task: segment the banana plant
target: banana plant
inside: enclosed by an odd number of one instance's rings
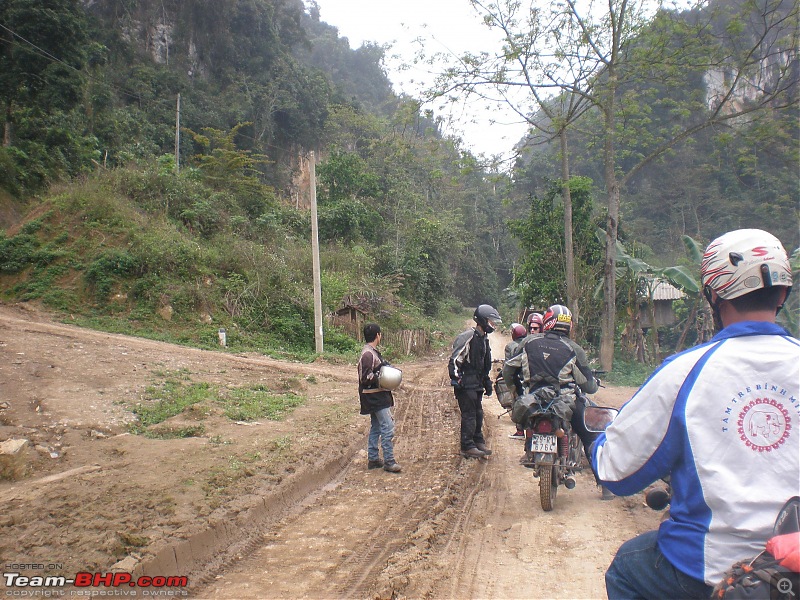
[[[651,342],[655,359],[659,358],[658,327],[655,320],[654,294],[660,282],[667,282],[683,292],[690,300],[690,313],[678,342],[676,350],[682,349],[689,329],[694,324],[698,324],[698,340],[704,340],[711,331],[709,318],[696,319],[698,311],[703,311],[704,307],[700,284],[693,270],[699,275],[699,268],[704,250],[692,237],[684,235],[682,239],[688,259],[698,268],[694,269],[681,265],[661,268],[650,265],[644,261],[629,254],[622,243],[617,239],[616,276],[618,280],[628,279],[636,291],[633,295],[631,308],[628,312],[629,323],[625,331],[639,330],[637,300],[642,298],[646,301],[652,327],[650,328]],[[643,348],[638,348],[637,355],[641,360],[646,354]],[[598,287],[596,294],[601,291],[603,287]],[[605,233],[598,231],[598,237]],[[639,343],[644,341],[638,335]]]

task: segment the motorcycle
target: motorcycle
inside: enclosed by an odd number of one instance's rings
[[[595,433],[601,433],[611,424],[618,413],[617,409],[605,407],[588,406],[584,413],[584,424],[588,431]],[[669,506],[671,498],[670,478],[667,476],[662,479],[663,485],[658,485],[648,489],[645,493],[645,502],[650,509],[657,511],[661,511],[665,509]],[[665,519],[669,516],[667,512]]]
[[[568,489],[573,489],[576,484],[575,475],[582,470],[582,442],[571,426],[569,416],[571,412],[566,409],[570,401],[564,397],[563,392],[559,393],[552,387],[543,387],[530,394],[522,397],[515,407],[519,418],[520,407],[529,401],[525,415],[526,427],[532,430],[531,443],[532,467],[539,481],[540,502],[544,511],[551,511],[554,507],[558,489],[562,485]],[[566,393],[574,394],[585,402],[586,409],[603,407],[593,407],[577,386],[570,386]]]

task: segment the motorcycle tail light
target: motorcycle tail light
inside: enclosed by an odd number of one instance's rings
[[[541,420],[535,424],[534,429],[535,433],[544,434],[550,433],[554,430],[551,422],[547,420]]]

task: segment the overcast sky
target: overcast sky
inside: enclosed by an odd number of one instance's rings
[[[467,50],[475,52],[483,50],[491,51],[498,46],[497,39],[482,22],[467,0],[317,0],[321,20],[338,28],[341,37],[347,37],[352,48],[358,48],[366,41],[392,45],[389,55],[400,55],[406,64],[411,63],[419,44],[413,40],[423,38],[427,54],[447,51],[457,55]],[[475,154],[508,155],[514,146],[525,133],[526,128],[516,115],[486,110],[484,106],[470,105],[454,108],[434,107],[435,115],[453,120],[452,129],[444,132],[460,135]],[[397,92],[404,92],[414,97],[419,97],[418,86],[432,81],[435,74],[417,67],[402,71],[397,60],[391,58],[387,63],[390,78]],[[498,122],[490,125],[491,118]]]

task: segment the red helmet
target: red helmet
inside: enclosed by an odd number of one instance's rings
[[[511,336],[513,341],[516,341],[526,336],[528,332],[524,326],[518,323],[512,323],[511,328]]]
[[[548,308],[543,317],[544,327],[545,331],[552,331],[569,335],[572,325],[572,316],[571,312],[566,306],[560,305],[553,305]]]
[[[528,320],[528,325],[529,329],[535,324],[539,326],[539,331],[543,331],[544,327],[543,326],[543,318],[542,314],[538,313],[530,313]]]

